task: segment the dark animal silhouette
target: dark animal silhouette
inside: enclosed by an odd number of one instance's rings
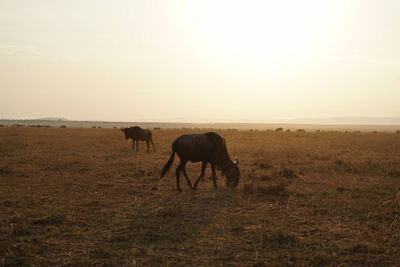
[[[238,166],[239,161],[237,159],[234,164],[228,155],[225,140],[215,132],[209,132],[204,134],[199,134],[183,135],[177,138],[172,144],[172,152],[169,159],[162,169],[160,179],[168,172],[173,162],[175,153],[177,153],[180,159],[180,163],[176,170],[176,184],[178,192],[181,192],[180,183],[180,173],[183,172],[189,187],[195,190],[199,182],[204,175],[208,163],[210,163],[212,168],[212,173],[214,188],[217,188],[215,167],[218,168],[226,178],[226,185],[231,188],[237,188],[240,174]],[[202,162],[201,174],[193,186],[190,181],[185,170],[185,166],[188,161],[195,162]]]
[[[148,130],[143,129],[137,126],[132,126],[134,127],[126,128],[121,128],[121,131],[123,131],[125,135],[125,139],[132,139],[132,152],[134,149],[134,145],[136,140],[136,150],[138,153],[138,147],[139,141],[146,141],[147,145],[147,151],[149,151],[150,147],[149,143],[151,143],[153,147],[154,152],[155,152],[155,148],[154,144],[152,140],[152,133]]]

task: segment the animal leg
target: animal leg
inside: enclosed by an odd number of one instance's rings
[[[147,145],[147,152],[148,152],[150,148],[149,143],[149,141],[146,141]]]
[[[181,165],[179,165],[176,169],[176,184],[178,192],[178,193],[181,192],[180,183],[180,179]]]
[[[212,173],[214,188],[217,188],[216,177],[215,164],[211,164],[212,169]]]
[[[199,182],[203,176],[204,176],[207,165],[207,161],[203,161],[202,164],[201,173],[199,177],[196,182],[195,181],[194,187],[193,189],[195,190]]]
[[[132,151],[134,151],[134,148],[135,140],[132,139]]]
[[[139,140],[136,140],[136,152],[138,152],[138,148]]]
[[[153,147],[154,153],[156,151],[155,148],[154,144],[152,140],[150,140],[151,143]]]
[[[183,173],[185,177],[189,187],[192,189],[194,189],[194,188],[190,181],[186,172],[186,171],[185,167],[186,163],[187,162],[183,163],[182,168]]]

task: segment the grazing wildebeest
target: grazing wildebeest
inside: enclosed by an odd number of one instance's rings
[[[126,128],[121,128],[121,131],[123,131],[126,139],[132,139],[132,152],[134,149],[134,144],[136,140],[136,150],[138,153],[138,147],[139,141],[146,141],[147,145],[147,151],[149,151],[150,147],[149,143],[151,142],[152,145],[155,153],[155,148],[154,144],[152,140],[152,133],[148,130],[143,129],[137,126],[132,126],[134,127]]]
[[[178,192],[181,192],[180,183],[180,173],[183,172],[189,187],[195,190],[201,178],[204,176],[207,164],[210,163],[212,168],[212,173],[214,188],[217,188],[216,179],[216,173],[215,169],[216,167],[221,170],[223,175],[226,176],[226,185],[231,188],[236,188],[239,182],[239,178],[240,174],[238,166],[239,161],[237,160],[233,163],[228,154],[225,140],[215,132],[210,132],[203,134],[199,134],[183,135],[177,138],[172,144],[172,152],[169,159],[162,169],[160,179],[168,172],[173,162],[175,153],[177,153],[180,159],[180,163],[176,170],[176,184]],[[202,162],[201,173],[193,187],[186,173],[185,166],[188,161],[195,162]]]

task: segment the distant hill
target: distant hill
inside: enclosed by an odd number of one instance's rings
[[[48,117],[44,118],[35,119],[33,120],[42,121],[68,121],[68,119],[55,117]]]
[[[304,124],[327,125],[400,125],[400,117],[342,117],[320,118],[306,118],[284,119],[274,119],[270,118],[260,119],[261,118],[253,119],[222,119],[218,121],[214,118],[186,117],[180,117],[178,118],[172,118],[168,120],[162,120],[165,122],[192,123],[253,123],[292,124]]]
[[[290,123],[313,124],[318,124],[341,125],[400,125],[400,117],[333,117],[331,118],[301,118],[287,121]]]
[[[277,128],[282,128],[285,130],[295,131],[301,129],[308,131],[313,131],[317,130],[326,131],[370,131],[395,132],[400,130],[400,117],[382,118],[350,117],[342,117],[319,119],[311,119],[273,120],[255,120],[251,122],[244,123],[230,122],[170,122],[166,121],[162,122],[150,121],[115,122],[103,121],[79,121],[69,120],[62,118],[49,117],[35,120],[8,120],[0,119],[0,125],[7,126],[19,125],[26,126],[38,125],[55,127],[82,128],[92,128],[96,127],[107,128],[112,128],[129,127],[135,125],[145,128],[180,128],[195,129],[202,131],[213,129],[216,130],[220,129],[255,130],[274,130]],[[184,119],[189,121],[189,118]]]

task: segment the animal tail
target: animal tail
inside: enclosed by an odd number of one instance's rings
[[[176,149],[176,143],[175,141],[172,145],[172,151],[171,155],[169,159],[163,167],[162,171],[161,172],[160,179],[167,173],[171,166],[174,160],[175,153]]]

